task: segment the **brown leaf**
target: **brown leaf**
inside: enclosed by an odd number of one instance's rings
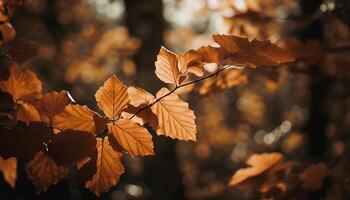
[[[46,93],[40,100],[37,106],[39,111],[41,115],[42,120],[45,122],[50,122],[54,116],[63,111],[66,106],[71,103],[71,101],[68,95],[68,91],[62,91],[58,92],[54,91],[52,92]]]
[[[178,84],[176,85],[181,84],[187,77],[187,73],[191,73],[197,76],[203,76],[203,65],[200,54],[193,50],[188,51],[183,54],[176,55],[176,54],[168,50],[162,46],[157,57],[157,61],[155,62],[156,68],[155,72],[158,78],[166,83]]]
[[[180,99],[176,94],[173,93],[163,98],[158,102],[151,107],[153,113],[157,116],[158,120],[158,125],[150,124],[156,131],[158,135],[164,135],[172,138],[176,138],[182,140],[191,140],[196,141],[196,133],[197,133],[195,121],[195,116],[192,110],[189,109],[188,104]],[[169,93],[169,91],[167,88],[163,88],[156,93],[156,98],[158,99],[165,95]]]
[[[32,182],[36,188],[38,192],[45,191],[52,185],[56,184],[59,181],[66,176],[68,172],[68,168],[64,167],[57,166],[55,162],[47,155],[40,151],[35,155],[34,159],[27,164],[25,168],[26,174],[27,172],[28,177]]]
[[[203,46],[198,49],[197,50],[197,51],[201,57],[203,62],[210,63],[215,63],[218,65],[220,65],[221,61],[223,60],[225,52],[224,52],[223,48],[219,48],[210,46]]]
[[[122,111],[123,110],[127,107],[127,103],[129,102],[129,99],[127,91],[127,86],[122,83],[115,75],[112,75],[104,84],[104,85],[99,88],[95,95],[96,100],[99,107],[104,113],[106,116],[112,119],[117,119]]]
[[[306,190],[316,190],[322,188],[324,178],[327,176],[328,170],[327,166],[325,163],[321,162],[320,163],[311,165],[305,169],[303,173],[301,175],[300,173],[299,179],[303,182],[302,187]]]
[[[21,63],[29,59],[38,55],[40,53],[38,52],[39,46],[30,43],[24,42],[16,42],[18,43],[11,44],[11,45],[7,52],[12,59],[19,63]]]
[[[246,38],[236,37],[238,36],[218,35],[213,35],[213,39],[223,48],[230,54],[229,58],[225,59],[222,63],[224,65],[232,65],[253,67],[254,68],[260,66],[273,65],[277,65],[283,63],[294,61],[294,59],[288,52],[281,48],[273,44],[268,41],[264,41],[254,40],[250,41]]]
[[[98,114],[91,110],[86,106],[74,105],[69,105],[65,107],[65,108],[62,112],[54,116],[52,122],[52,126],[57,129],[62,131],[70,129],[79,131],[83,131],[93,133],[99,133],[104,126],[105,128],[108,120],[107,119],[102,117]]]
[[[283,159],[283,156],[279,153],[265,153],[261,154],[254,154],[251,156],[249,158],[245,163],[251,167],[249,167],[237,170],[231,179],[229,184],[230,186],[234,186],[252,177],[258,176],[259,175],[263,173],[279,162]]]
[[[10,41],[15,37],[16,33],[15,29],[13,27],[10,22],[5,22],[4,24],[0,24],[0,45],[3,45],[1,44],[6,43]]]
[[[12,188],[16,188],[15,187],[17,176],[17,159],[14,157],[13,157],[6,159],[6,160],[1,157],[0,158],[0,172],[2,171],[4,179]]]
[[[94,136],[88,132],[77,131],[71,130],[67,130],[54,135],[51,139],[51,141],[48,146],[48,155],[54,160],[56,164],[61,165],[69,165],[77,163],[77,162],[85,159],[92,155],[96,145],[96,141]]]
[[[129,104],[136,107],[148,105],[154,98],[154,96],[146,91],[140,88],[136,87],[129,87],[128,89],[128,93],[130,100]]]
[[[106,136],[104,139],[96,138],[96,155],[92,157],[89,162],[84,165],[80,170],[80,173],[86,173],[83,177],[90,176],[88,174],[93,174],[92,178],[85,183],[85,187],[88,188],[97,195],[99,196],[100,193],[107,192],[111,187],[116,185],[119,181],[120,177],[124,172],[124,167],[121,161],[121,153],[114,150],[110,145]],[[96,170],[90,170],[94,168]]]
[[[19,160],[26,162],[32,159],[35,154],[43,148],[43,144],[48,136],[52,135],[52,129],[48,127],[44,123],[40,122],[33,122],[28,125],[22,126],[18,126],[10,128],[0,126],[0,153],[2,157],[6,159],[11,157],[15,157]]]
[[[110,133],[109,140],[111,136],[120,146],[121,146],[123,150],[127,151],[130,155],[135,156],[140,155],[144,156],[149,155],[154,155],[152,137],[148,132],[147,129],[139,125],[134,122],[127,119],[123,119],[113,124],[109,124],[108,127]]]
[[[207,95],[213,92],[217,92],[247,83],[247,76],[240,70],[232,69],[231,69],[220,72],[220,74],[216,77],[204,80],[202,84],[199,89],[199,93],[202,95]]]
[[[8,80],[6,81],[0,81],[0,90],[10,93],[15,101],[23,99],[39,99],[41,96],[42,87],[42,83],[41,82],[33,72],[25,68],[23,71],[20,70],[18,65],[15,63],[11,63],[9,67],[10,72],[10,76]]]
[[[39,121],[40,121],[40,117],[39,113],[35,107],[35,106],[32,105],[24,102],[18,102],[18,108],[16,116],[16,119],[27,123],[28,125],[30,122]]]

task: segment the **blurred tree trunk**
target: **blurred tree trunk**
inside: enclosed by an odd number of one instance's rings
[[[155,68],[154,63],[160,47],[163,43],[164,20],[163,17],[163,7],[162,0],[125,0],[127,19],[126,17],[127,26],[131,35],[141,40],[141,47],[138,53],[134,58],[138,70],[136,84],[154,94],[158,91],[163,84],[159,81],[154,72]],[[163,137],[152,137],[155,145],[155,156],[151,157],[145,158],[145,181],[147,186],[150,187],[152,194],[151,199],[156,200],[160,199],[175,200],[184,199],[184,195],[181,174],[179,170],[175,151],[176,141]]]

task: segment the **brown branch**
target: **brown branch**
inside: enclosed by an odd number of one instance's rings
[[[178,89],[189,85],[194,84],[196,83],[212,77],[216,76],[221,72],[227,69],[229,69],[232,67],[228,66],[224,66],[224,67],[216,71],[216,72],[206,76],[193,81],[189,82],[186,83],[181,85],[177,85],[170,91],[168,93],[157,99],[155,101],[140,109],[134,114],[129,118],[130,120],[136,116],[136,115],[149,108],[158,102],[162,99],[169,95],[173,93]]]

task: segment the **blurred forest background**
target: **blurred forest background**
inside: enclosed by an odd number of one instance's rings
[[[101,199],[121,200],[134,199],[174,200],[187,199],[257,199],[256,190],[241,190],[227,185],[234,171],[244,166],[245,160],[254,153],[277,151],[283,153],[287,158],[307,165],[320,161],[326,161],[329,168],[337,179],[325,183],[321,190],[310,193],[310,199],[350,199],[349,159],[350,101],[350,59],[349,55],[350,39],[350,2],[346,0],[123,0],[25,0],[22,6],[17,10],[11,21],[16,30],[16,41],[25,41],[40,45],[40,56],[23,63],[35,72],[43,82],[46,91],[67,89],[78,102],[96,110],[95,99],[91,97],[101,84],[113,73],[129,85],[138,85],[154,94],[162,84],[154,74],[156,57],[162,44],[176,53],[213,43],[211,34],[232,34],[244,37],[268,40],[283,45],[283,41],[293,41],[298,44],[293,46],[295,54],[308,54],[308,60],[274,68],[266,68],[250,71],[248,84],[217,93],[203,96],[189,92],[198,88],[186,88],[180,92],[196,113],[198,128],[197,142],[181,142],[162,137],[154,138],[155,156],[143,157],[124,157],[125,171],[118,185],[102,195]],[[1,180],[0,191],[1,199],[98,199],[95,195],[73,180],[74,173],[37,196],[35,190],[23,171],[19,175],[14,191]],[[305,52],[298,49],[299,41],[305,42]],[[199,90],[203,95],[207,92]]]

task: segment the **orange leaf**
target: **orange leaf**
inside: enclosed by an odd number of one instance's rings
[[[122,83],[115,75],[112,75],[104,84],[104,85],[99,88],[95,95],[96,100],[99,107],[104,113],[106,116],[112,119],[117,119],[122,111],[123,110],[127,107],[127,103],[129,102],[129,99],[127,91],[127,86]]]
[[[10,22],[4,22],[6,23],[0,24],[0,45],[3,45],[1,44],[6,43],[10,41],[15,37],[16,33],[15,29],[13,27]]]
[[[327,166],[325,163],[321,162],[320,163],[311,165],[304,170],[302,174],[300,174],[299,179],[303,182],[302,187],[307,190],[316,190],[322,188],[323,181],[327,174],[328,170]]]
[[[109,124],[108,127],[110,134],[109,139],[113,138],[122,148],[133,156],[142,155],[142,156],[149,155],[154,155],[153,148],[152,136],[148,133],[147,129],[139,125],[132,121],[126,119],[122,119],[114,124]]]
[[[281,48],[267,41],[263,41],[255,40],[250,41],[246,38],[236,37],[238,36],[218,35],[213,35],[213,39],[223,48],[230,54],[229,58],[225,59],[222,63],[224,65],[232,65],[253,67],[254,68],[260,66],[273,65],[277,65],[283,63],[294,61],[294,59],[288,52]]]
[[[183,54],[176,55],[176,54],[168,50],[162,46],[157,57],[157,61],[155,62],[156,68],[155,72],[158,78],[164,82],[167,83],[177,84],[181,84],[187,77],[187,73],[191,73],[197,76],[203,76],[203,64],[201,60],[201,56],[197,52],[193,50],[188,51]]]
[[[52,158],[58,165],[67,165],[74,164],[79,161],[83,160],[92,155],[96,145],[96,141],[94,136],[88,132],[77,131],[71,130],[67,130],[54,135],[51,139],[51,141],[48,146],[48,153]]]
[[[210,63],[215,63],[219,66],[224,57],[224,53],[225,53],[223,49],[221,48],[214,47],[210,46],[204,46],[197,49],[197,51],[201,57],[203,62]]]
[[[283,156],[279,153],[265,153],[261,154],[255,154],[249,157],[249,159],[245,163],[251,167],[249,167],[237,170],[231,179],[229,185],[234,186],[252,177],[258,176],[259,175],[266,171],[279,162],[283,159]]]
[[[42,87],[42,83],[41,82],[33,72],[25,68],[23,71],[20,70],[18,65],[15,63],[11,63],[9,67],[10,72],[10,76],[7,81],[0,81],[0,90],[10,93],[15,101],[22,99],[39,99],[41,96]]]
[[[17,176],[17,159],[14,157],[13,157],[6,159],[6,160],[1,157],[0,158],[0,173],[2,170],[4,179],[7,183],[9,183],[12,188],[16,188],[15,187]]]
[[[195,116],[192,110],[189,109],[188,104],[180,99],[176,94],[173,93],[163,98],[158,102],[151,107],[153,113],[157,116],[158,120],[158,125],[150,124],[156,131],[158,135],[164,135],[172,138],[176,138],[182,140],[191,140],[196,141],[196,133],[197,133],[195,121]],[[169,91],[167,88],[163,88],[156,93],[156,98],[158,99],[165,95],[169,93]]]
[[[39,113],[36,108],[32,105],[27,103],[21,102],[18,103],[18,108],[17,112],[16,119],[27,123],[27,124],[31,122],[38,121],[40,121],[40,117]]]
[[[46,191],[48,187],[55,184],[67,175],[68,171],[69,171],[68,168],[64,167],[57,166],[55,162],[47,155],[40,151],[35,155],[34,159],[27,164],[25,168],[26,174],[27,172],[28,177],[32,182],[36,188],[38,192],[45,191]]]
[[[63,131],[69,129],[80,131],[84,131],[94,133],[99,133],[103,130],[107,123],[107,119],[102,117],[98,114],[89,109],[87,106],[73,105],[69,105],[65,107],[65,108],[62,112],[53,117],[52,124],[53,127],[59,130]]]
[[[129,104],[136,107],[140,106],[144,106],[149,104],[154,98],[154,96],[146,91],[140,88],[136,87],[129,87],[127,91],[128,91],[128,93],[130,100]]]
[[[54,91],[52,92],[46,93],[40,100],[37,106],[42,118],[43,118],[43,121],[48,122],[50,122],[55,115],[63,111],[66,106],[71,103],[71,101],[68,95],[69,95],[67,91],[62,91],[58,92]]]
[[[88,188],[97,195],[99,196],[100,193],[107,192],[111,187],[116,185],[119,181],[120,177],[124,172],[124,167],[121,161],[121,153],[114,150],[110,145],[106,136],[104,139],[98,138],[96,140],[96,154],[80,169],[80,173],[93,174],[92,178],[85,183],[85,187]],[[86,176],[90,176],[85,174],[84,174]],[[93,168],[93,170],[90,169]]]

